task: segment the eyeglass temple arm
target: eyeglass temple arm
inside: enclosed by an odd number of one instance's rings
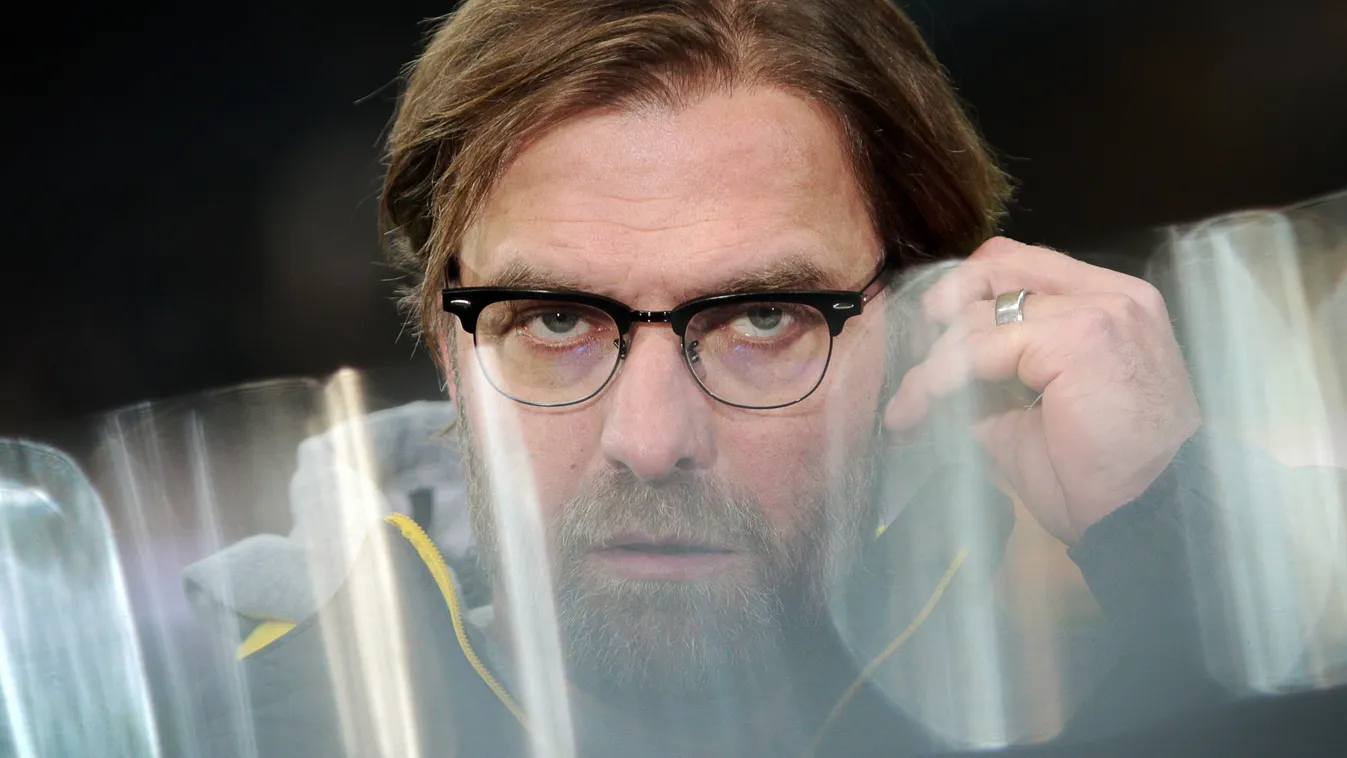
[[[860,291],[863,305],[868,304],[888,287],[899,267],[893,255],[886,252],[878,270],[869,282]]]

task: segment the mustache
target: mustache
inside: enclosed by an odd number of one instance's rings
[[[680,543],[713,546],[722,549],[766,555],[772,553],[778,541],[757,500],[749,493],[735,490],[706,476],[681,473],[657,482],[642,481],[626,470],[618,470],[589,481],[558,510],[552,524],[556,549],[564,555],[575,555],[600,547],[623,535],[638,534]]]

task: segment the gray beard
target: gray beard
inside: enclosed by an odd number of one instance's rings
[[[783,639],[799,628],[826,623],[829,594],[855,563],[873,520],[873,505],[879,449],[877,433],[874,446],[842,464],[845,469],[830,476],[820,469],[805,479],[820,486],[798,498],[794,522],[785,530],[773,526],[752,494],[697,475],[680,475],[655,483],[641,481],[623,469],[589,482],[548,516],[547,531],[559,629],[569,677],[580,686],[620,695],[695,693],[738,687],[780,664]],[[623,533],[674,535],[689,542],[728,545],[749,560],[706,580],[673,582],[629,579],[595,567],[590,551],[610,537]],[[504,586],[488,471],[465,413],[460,413],[457,428],[466,481],[469,511],[480,556],[496,593]],[[509,606],[498,599],[497,612]]]

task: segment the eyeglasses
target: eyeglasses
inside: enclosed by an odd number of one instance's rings
[[[545,407],[571,406],[593,398],[608,385],[631,347],[631,330],[636,323],[667,323],[681,340],[683,359],[699,385],[713,398],[730,406],[753,409],[777,409],[803,401],[821,384],[831,357],[833,339],[887,284],[891,269],[886,264],[861,291],[776,291],[708,296],[691,300],[668,311],[640,311],[603,296],[580,292],[484,287],[452,288],[442,290],[442,309],[457,316],[465,331],[473,334],[477,358],[485,376],[497,391],[522,404]]]

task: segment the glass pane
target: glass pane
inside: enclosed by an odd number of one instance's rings
[[[1151,272],[1176,320],[1209,433],[1174,469],[1179,485],[1113,535],[1115,563],[1102,569],[1049,533],[972,434],[988,408],[974,387],[935,402],[923,426],[905,436],[874,435],[886,396],[861,398],[851,383],[782,412],[748,413],[704,398],[671,351],[659,367],[686,392],[649,391],[624,441],[602,435],[623,416],[616,404],[538,414],[480,382],[466,395],[471,425],[446,401],[373,401],[369,383],[346,371],[329,380],[279,381],[133,406],[99,418],[94,449],[63,454],[21,441],[0,444],[0,755],[231,756],[469,754],[527,755],[534,734],[540,755],[645,755],[656,739],[678,740],[665,755],[799,755],[818,740],[818,755],[957,754],[1064,738],[1087,754],[1110,734],[1144,742],[1154,729],[1237,726],[1239,714],[1347,685],[1347,370],[1347,216],[1340,201],[1178,228]],[[688,363],[702,382],[744,405],[794,400],[823,374],[830,341],[818,314],[794,304],[757,303],[703,313],[687,331]],[[616,365],[616,331],[601,313],[540,301],[486,314],[479,351],[498,376],[509,365],[514,388],[564,398],[600,387]],[[862,318],[890,318],[895,382],[946,328],[923,320],[918,296],[950,263],[915,274],[867,306]],[[1218,723],[1192,711],[1192,687],[1209,685],[1233,704]],[[673,460],[657,477],[636,477],[612,452]],[[684,467],[697,443],[710,452]],[[893,738],[871,752],[858,741]]]
[[[51,448],[23,441],[0,439],[0,707],[0,754],[23,756],[107,756],[111,758],[155,757],[161,754],[139,645],[111,528],[101,501],[73,459]]]

